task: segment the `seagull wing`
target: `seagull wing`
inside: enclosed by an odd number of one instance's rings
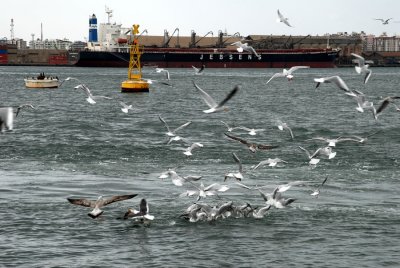
[[[282,73],[274,73],[276,74],[272,74],[274,75],[268,80],[266,84],[267,84],[274,78],[278,77],[282,77],[286,76]]]
[[[225,103],[229,100],[236,94],[239,89],[239,87],[237,84],[226,97],[218,104],[217,108],[219,107],[223,107]]]
[[[241,142],[241,143],[249,146],[252,144],[247,141],[238,137],[233,136],[226,133],[224,133],[226,136],[234,140]]]
[[[239,171],[241,174],[243,170],[242,168],[242,164],[240,160],[236,154],[234,153],[232,153],[233,157],[233,158],[238,165],[239,167]]]
[[[193,122],[189,121],[185,123],[174,130],[173,132],[177,132],[178,130],[182,129],[187,126],[191,124]]]
[[[271,145],[257,144],[257,148],[260,150],[266,150],[273,149],[278,147],[280,146],[275,145]]]
[[[284,17],[280,12],[278,8],[277,12],[279,19],[283,21],[284,20],[286,19]]]
[[[365,61],[364,57],[361,56],[357,54],[353,53],[351,53],[351,55],[357,58],[360,66],[361,66],[365,65]]]
[[[78,205],[86,207],[90,207],[94,208],[96,203],[97,202],[85,199],[79,199],[67,198],[67,200],[71,203],[75,205]]]
[[[369,79],[372,74],[372,71],[369,69],[367,69],[366,72],[366,74],[364,78],[364,84],[366,84],[367,83]]]
[[[350,92],[350,90],[344,81],[343,81],[341,77],[337,76],[333,76],[331,77],[325,78],[325,82],[328,81],[333,83],[339,87],[341,89],[347,92]]]
[[[309,67],[311,66],[295,66],[291,67],[288,71],[287,70],[288,74],[291,74],[295,71],[299,69],[311,68]]]
[[[159,115],[158,116],[161,122],[163,122],[165,126],[166,127],[168,132],[171,132],[169,127],[165,120]]]
[[[142,199],[139,206],[140,212],[140,213],[144,215],[148,213],[149,212],[148,205],[147,201],[144,199]]]
[[[112,196],[111,198],[107,199],[105,199],[102,203],[103,206],[105,206],[112,203],[119,201],[121,201],[133,198],[134,197],[138,195],[136,194],[132,194],[128,195],[122,195]]]
[[[195,87],[200,92],[201,96],[206,103],[210,108],[214,108],[217,107],[217,104],[213,98],[207,93],[203,90],[193,81],[193,83]]]

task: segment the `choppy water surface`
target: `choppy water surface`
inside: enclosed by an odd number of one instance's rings
[[[292,83],[280,78],[265,83],[276,70],[240,70],[206,69],[203,76],[194,76],[191,69],[170,69],[173,88],[154,82],[148,94],[120,94],[120,84],[126,77],[126,69],[10,67],[0,67],[0,101],[2,106],[17,106],[26,102],[37,106],[36,110],[24,109],[14,122],[14,131],[1,135],[0,186],[0,264],[6,267],[80,267],[84,266],[179,267],[370,267],[398,266],[400,259],[399,153],[400,149],[399,114],[392,106],[384,111],[376,123],[369,111],[357,113],[355,101],[329,83],[315,89],[313,78],[339,74],[351,88],[361,90],[377,105],[383,96],[399,95],[400,70],[393,68],[375,68],[367,86],[353,68],[299,70]],[[169,178],[163,181],[157,177],[169,168],[176,168],[180,175],[202,175],[205,186],[215,182],[223,183],[224,174],[237,168],[231,154],[236,153],[244,164],[245,176],[242,182],[250,186],[267,185],[266,192],[271,192],[277,185],[296,180],[310,180],[310,187],[316,187],[328,175],[328,180],[318,199],[312,198],[308,187],[293,187],[283,195],[297,199],[288,209],[273,209],[261,220],[251,218],[223,219],[213,223],[202,222],[190,223],[178,217],[196,198],[178,198],[190,185],[175,187]],[[94,95],[106,95],[133,104],[140,112],[122,114],[118,101],[100,100],[94,105],[87,103],[83,91],[73,89],[77,81],[68,81],[59,89],[28,90],[24,86],[23,78],[43,72],[63,78],[70,76],[78,78],[91,88]],[[351,142],[336,144],[336,157],[330,160],[324,159],[312,170],[308,165],[308,159],[298,146],[314,150],[325,143],[307,140],[313,137],[365,136],[378,130],[383,130],[363,144]],[[87,216],[89,209],[68,204],[67,197],[96,199],[100,195],[106,196],[137,193],[137,198],[105,206],[103,215],[95,221]],[[244,146],[225,137],[226,130],[221,121],[266,130],[254,137],[238,131],[234,135],[262,143],[277,144],[279,148],[252,154]],[[187,146],[177,143],[166,145],[165,128],[158,118],[159,113],[173,128],[191,119],[193,123],[181,131],[181,135],[205,145],[188,158],[181,152]],[[210,196],[202,202],[215,205],[231,200],[239,206],[248,202],[255,206],[264,206],[260,193],[239,188],[229,180],[230,190],[221,194],[220,199]],[[192,80],[220,101],[237,83],[242,88],[228,104],[230,111],[207,115],[202,112],[206,107],[193,86]],[[129,207],[137,208],[142,197],[148,200],[151,214],[156,217],[150,227],[136,226],[131,222],[118,219]],[[269,157],[278,157],[289,162],[283,167],[265,167],[252,171],[252,166]],[[293,129],[295,140],[291,141],[288,134],[277,129],[276,120],[287,122]],[[146,67],[144,73],[145,78],[162,79],[161,75]]]

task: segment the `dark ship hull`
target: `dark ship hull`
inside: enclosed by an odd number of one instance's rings
[[[335,60],[338,56],[339,51],[330,49],[298,49],[276,50],[257,50],[259,57],[253,54],[247,53],[240,53],[235,50],[217,49],[161,48],[145,48],[141,57],[141,62],[143,66],[156,66],[164,68],[190,68],[193,66],[200,66],[204,64],[207,68],[285,68],[298,65],[304,65],[316,68],[330,68],[335,67]],[[76,65],[83,67],[123,67],[127,68],[129,63],[129,52],[87,51],[81,51]]]

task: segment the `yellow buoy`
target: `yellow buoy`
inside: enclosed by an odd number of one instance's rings
[[[141,53],[139,48],[139,44],[137,35],[139,32],[139,25],[135,24],[132,29],[132,33],[134,37],[131,45],[130,46],[130,59],[128,73],[128,80],[123,81],[121,85],[121,92],[149,92],[149,83],[145,80],[142,79],[141,65],[140,62]]]

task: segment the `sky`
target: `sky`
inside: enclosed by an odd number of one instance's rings
[[[105,6],[114,11],[110,22],[115,22],[125,27],[130,27],[134,24],[140,24],[140,31],[147,29],[149,35],[163,36],[165,29],[171,34],[178,27],[180,36],[189,36],[193,29],[198,36],[203,36],[211,30],[216,37],[220,30],[232,34],[239,32],[241,36],[254,35],[321,35],[342,32],[350,33],[363,31],[369,34],[379,35],[385,32],[390,36],[400,35],[400,0],[337,0],[333,1],[319,0],[198,0],[148,0],[144,1],[124,0],[105,1],[101,0],[15,0],[1,2],[2,15],[0,19],[0,38],[10,39],[11,19],[14,19],[14,36],[28,41],[32,39],[31,34],[35,34],[35,39],[40,37],[42,23],[44,39],[61,39],[66,38],[72,41],[85,41],[88,37],[88,21],[90,15],[95,14],[99,22],[107,22],[107,16],[105,12]],[[289,27],[276,21],[278,8],[294,27]],[[384,25],[375,18],[393,18],[388,25]]]

